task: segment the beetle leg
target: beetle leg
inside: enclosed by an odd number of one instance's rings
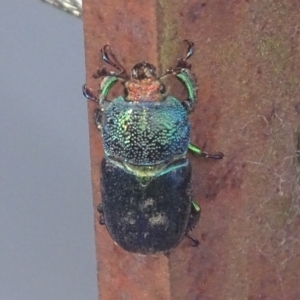
[[[191,64],[188,64],[187,61],[192,55],[194,52],[194,43],[187,40],[183,40],[188,43],[188,47],[187,52],[184,58],[179,59],[177,64],[175,68],[171,69],[169,69],[165,72],[166,73],[159,78],[161,78],[168,75],[173,75],[177,77],[182,83],[186,89],[188,94],[188,97],[182,103],[182,104],[188,113],[192,112],[193,109],[196,101],[196,92],[197,88],[196,84],[196,80],[190,70],[191,70]]]
[[[93,75],[93,78],[97,79],[101,77],[112,76],[118,76],[117,73],[118,72],[113,71],[109,71],[105,68],[100,69],[99,67]]]
[[[82,90],[84,97],[88,99],[96,102],[99,103],[99,99],[95,96],[94,95],[90,89],[86,87],[86,84],[84,84],[82,88]]]
[[[210,154],[202,150],[196,146],[192,144],[189,144],[188,149],[189,150],[194,154],[196,155],[203,156],[205,158],[222,159],[224,156],[225,155],[221,152],[220,152],[216,154]]]
[[[196,239],[192,237],[189,233],[196,225],[198,223],[200,216],[201,210],[200,206],[193,201],[192,200],[191,207],[191,211],[189,217],[187,228],[186,237],[193,241],[192,247],[196,247],[198,246],[200,242]]]
[[[100,215],[99,218],[99,224],[101,225],[105,225],[104,213],[103,212],[102,203],[100,203],[97,207],[97,209]]]
[[[179,59],[177,65],[175,69],[183,69],[181,68],[187,69],[191,69],[191,65],[187,63],[187,60],[193,55],[194,51],[194,43],[190,41],[186,40],[184,40],[188,45],[188,47],[186,55],[184,58]]]
[[[129,79],[129,77],[125,69],[119,62],[115,56],[112,52],[109,45],[105,45],[101,51],[102,55],[102,59],[107,63],[114,67],[117,71],[109,71],[105,68],[101,68],[103,69],[98,68],[93,76],[96,80],[101,77],[104,77],[100,85],[101,87],[99,98],[93,95],[93,94],[84,84],[83,89],[83,94],[86,98],[96,102],[103,108],[104,102],[106,101],[106,97],[109,91],[115,83],[119,80],[123,81]]]
[[[111,50],[110,46],[109,45],[105,45],[101,50],[102,56],[102,60],[114,67],[117,71],[113,73],[113,75],[124,79],[127,80],[129,77],[125,69],[117,59],[116,57]],[[104,68],[102,71],[107,72]]]
[[[102,110],[98,108],[97,107],[94,111],[94,117],[93,115],[94,122],[99,131],[103,130],[102,129]]]
[[[192,230],[195,227],[199,220],[201,212],[201,209],[199,205],[193,201],[192,200],[191,207],[191,211],[189,217],[187,228],[187,232]]]
[[[183,58],[178,59],[178,62],[175,68],[167,70],[164,75],[160,76],[162,77],[165,76],[169,74],[177,75],[183,71],[183,69],[188,70],[192,69],[191,68],[191,64],[188,64],[187,61],[193,54],[194,52],[194,47],[193,49],[194,43],[187,40],[185,40],[183,41],[188,43],[188,47],[187,52],[185,57]]]
[[[191,73],[189,69],[181,68],[183,69],[177,70],[178,69],[167,70],[167,71],[164,75],[159,78],[161,78],[169,74],[171,74],[177,77],[181,82],[184,86],[187,92],[188,96],[182,103],[183,106],[188,113],[192,113],[197,97],[196,92],[197,90],[196,81],[193,74]]]
[[[199,240],[196,239],[191,236],[190,234],[186,233],[185,236],[190,239],[193,243],[191,246],[194,247],[198,247],[200,243]]]
[[[113,85],[120,79],[116,76],[110,75],[112,76],[107,76],[102,79],[100,86],[99,105],[101,109],[104,109],[105,103],[105,102],[110,101],[107,100],[107,96]]]

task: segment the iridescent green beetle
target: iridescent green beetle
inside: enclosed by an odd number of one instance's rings
[[[85,97],[98,103],[100,107],[95,110],[94,119],[96,125],[102,134],[105,157],[102,162],[101,171],[101,184],[102,202],[98,208],[100,215],[100,224],[105,225],[114,241],[127,251],[145,254],[154,254],[160,252],[166,252],[176,247],[185,235],[192,240],[195,247],[200,242],[190,236],[189,232],[196,224],[200,215],[200,207],[191,199],[191,167],[186,155],[189,150],[193,153],[206,158],[223,159],[223,153],[211,155],[190,143],[190,126],[187,115],[193,110],[196,99],[196,87],[194,78],[190,71],[191,67],[186,61],[193,55],[193,42],[186,41],[188,45],[187,55],[179,60],[175,68],[168,70],[160,77],[156,77],[156,70],[154,66],[146,62],[136,64],[129,75],[118,61],[107,44],[101,51],[103,60],[114,67],[117,71],[108,71],[104,69],[98,69],[95,78],[104,77],[100,85],[99,97],[95,97],[84,85],[83,92]],[[186,88],[188,97],[184,101],[180,101],[173,96],[167,94],[162,79],[171,75],[177,77]],[[119,81],[124,84],[124,94],[110,101],[106,98],[114,84]]]

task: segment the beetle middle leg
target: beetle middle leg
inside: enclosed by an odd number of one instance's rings
[[[193,154],[201,156],[205,158],[222,159],[223,159],[224,155],[222,152],[221,152],[214,154],[209,154],[209,153],[204,151],[198,147],[192,144],[189,144],[188,148]]]
[[[94,117],[93,115],[94,122],[99,131],[103,130],[102,129],[102,115],[103,113],[101,109],[97,108],[94,111]]]
[[[101,225],[105,225],[105,220],[103,210],[102,203],[100,203],[97,207],[97,209],[100,215],[99,218],[99,224]]]
[[[191,210],[188,222],[186,236],[188,238],[193,242],[192,246],[195,247],[199,246],[200,241],[192,237],[189,233],[196,225],[198,223],[200,216],[201,210],[200,206],[193,201],[192,200],[191,209]]]

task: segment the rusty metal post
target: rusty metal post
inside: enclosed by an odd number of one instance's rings
[[[194,199],[202,206],[202,218],[192,235],[201,239],[201,245],[196,249],[190,246],[188,241],[184,241],[170,255],[144,256],[127,253],[113,243],[106,230],[98,224],[97,211],[95,215],[99,291],[101,300],[124,299],[168,300],[221,299],[252,300],[261,299],[300,300],[299,270],[300,266],[300,187],[297,154],[297,141],[300,125],[300,30],[299,25],[300,9],[298,0],[253,0],[169,1],[165,0],[149,1],[117,0],[111,1],[84,0],[83,12],[88,86],[97,91],[99,82],[91,77],[99,63],[99,49],[107,43],[111,45],[124,65],[129,68],[137,62],[145,60],[157,65],[162,71],[173,65],[182,52],[181,43],[184,38],[194,41],[196,52],[191,60],[199,85],[199,100],[192,118],[192,142],[211,152],[222,151],[226,156],[222,162],[207,161],[192,157]],[[99,165],[103,155],[100,137],[92,121],[95,104],[89,103],[92,176],[95,209],[100,201],[100,182]]]

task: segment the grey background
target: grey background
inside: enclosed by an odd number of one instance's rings
[[[82,26],[82,21],[36,0],[11,0],[1,2],[0,21],[0,36],[1,40],[0,53],[1,82],[0,97],[0,133],[1,138],[0,173],[1,206],[0,213],[0,300],[70,300],[97,300],[95,248],[90,172],[90,165],[86,102],[81,93],[81,87],[85,79],[84,56]]]

